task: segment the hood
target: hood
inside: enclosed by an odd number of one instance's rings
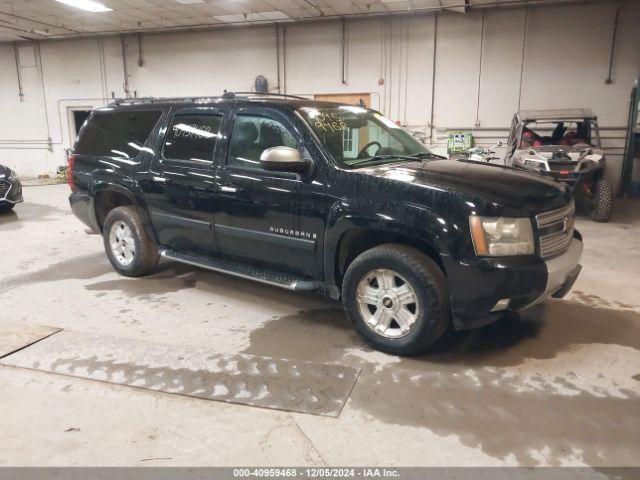
[[[480,214],[497,215],[529,215],[561,207],[571,201],[571,193],[565,185],[539,175],[497,165],[459,160],[435,160],[431,161],[399,163],[363,168],[361,173],[405,184],[412,188],[436,190],[456,195],[485,206]]]

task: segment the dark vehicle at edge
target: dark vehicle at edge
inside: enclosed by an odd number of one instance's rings
[[[68,159],[71,209],[93,231],[102,233],[108,258],[116,270],[131,277],[150,273],[161,257],[298,291],[315,291],[342,302],[355,330],[372,346],[386,352],[404,355],[423,353],[451,324],[456,330],[479,327],[552,296],[560,299],[570,290],[581,268],[582,238],[573,226],[574,210],[571,191],[564,185],[540,176],[504,167],[441,159],[380,113],[355,106],[270,95],[229,95],[203,99],[141,99],[115,102],[90,114]]]
[[[16,204],[23,201],[22,192],[22,186],[15,172],[6,166],[0,165],[0,213],[5,213],[13,210]]]

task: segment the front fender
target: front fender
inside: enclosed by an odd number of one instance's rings
[[[336,259],[339,252],[340,242],[345,233],[353,229],[381,231],[415,239],[419,243],[427,244],[439,255],[447,256],[451,248],[455,247],[451,232],[454,228],[452,220],[443,218],[424,206],[413,204],[399,204],[395,203],[373,204],[371,202],[342,200],[335,203],[328,212],[326,233],[324,243],[324,262],[325,280],[332,285],[337,277],[337,264]]]

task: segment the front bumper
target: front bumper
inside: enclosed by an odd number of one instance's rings
[[[551,296],[555,298],[562,298],[569,292],[576,280],[581,270],[580,260],[582,255],[583,243],[575,237],[571,242],[566,252],[545,262],[547,269],[547,278],[546,287],[540,296],[530,303],[521,308],[528,308],[541,302]]]
[[[17,180],[2,180],[2,182],[6,187],[8,184],[8,188],[4,188],[0,189],[3,193],[0,193],[0,204],[14,204],[18,203],[23,202],[22,189],[21,183]]]
[[[562,298],[569,292],[577,278],[581,269],[580,261],[583,247],[580,235],[576,232],[567,250],[560,255],[546,260],[535,256],[494,259],[484,258],[477,258],[454,262],[445,258],[445,266],[449,284],[454,328],[460,330],[480,327],[498,320],[506,313],[527,308],[539,303],[550,297]]]

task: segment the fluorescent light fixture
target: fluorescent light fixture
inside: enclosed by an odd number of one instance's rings
[[[91,0],[56,0],[57,2],[65,4],[69,6],[81,9],[87,11],[95,13],[113,11],[113,10],[98,2]]]
[[[177,3],[185,5],[194,4],[200,4],[205,3],[204,0],[175,0]]]
[[[236,23],[240,22],[249,21],[250,19],[241,14],[226,14],[228,15],[223,15],[215,16],[213,17],[220,21],[226,23]]]
[[[269,11],[265,12],[249,12],[245,14],[231,14],[216,16],[213,17],[222,22],[229,23],[258,22],[267,20],[274,21],[280,20],[287,21],[293,20],[289,16],[280,11]]]
[[[283,12],[281,11],[268,11],[264,12],[259,12],[258,14],[266,19],[271,20],[283,20],[290,19],[290,17]]]

